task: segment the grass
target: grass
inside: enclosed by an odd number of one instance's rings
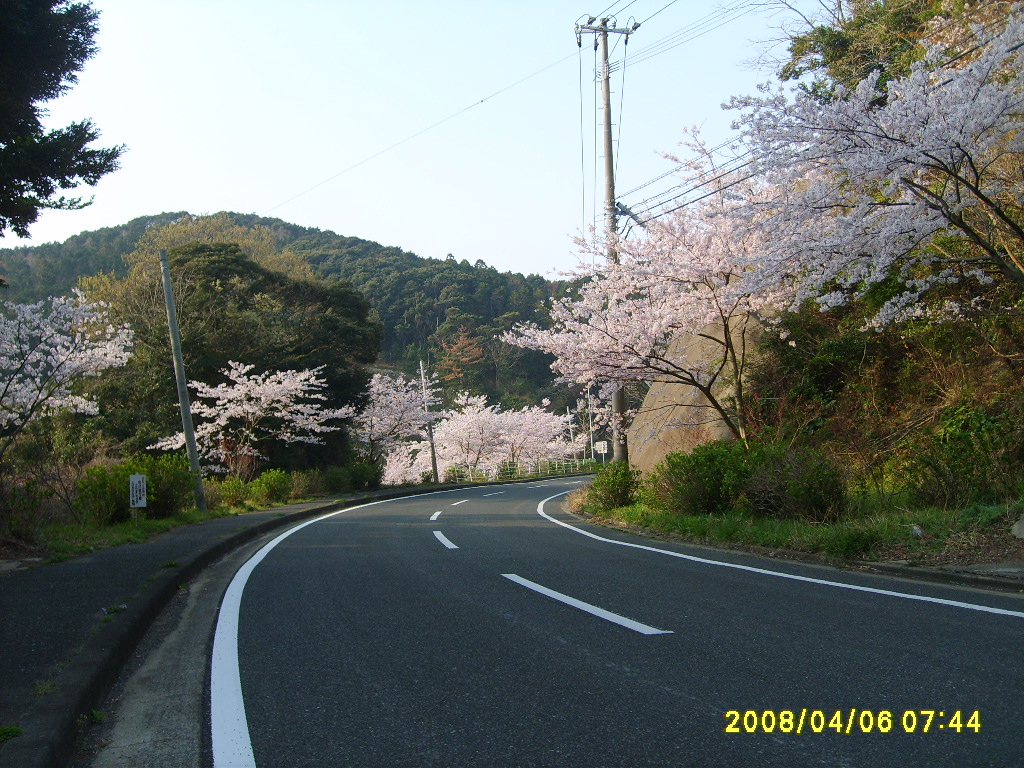
[[[38,537],[39,547],[49,553],[52,563],[104,547],[143,542],[159,534],[178,527],[234,514],[230,511],[216,510],[204,514],[192,509],[174,516],[163,519],[140,518],[137,525],[132,521],[103,525],[90,521],[53,523],[41,527]]]
[[[37,696],[42,696],[52,692],[57,689],[57,683],[56,679],[50,678],[38,680],[33,687],[33,694]]]
[[[23,731],[20,727],[14,726],[0,726],[0,745],[7,741],[22,735]]]
[[[753,546],[815,553],[842,559],[896,559],[923,562],[937,562],[960,551],[976,557],[993,536],[1002,535],[1024,511],[1024,503],[980,505],[961,510],[889,508],[868,504],[832,524],[813,523],[795,519],[756,518],[740,513],[717,515],[689,515],[638,504],[603,512],[599,518],[639,527],[654,533],[669,535],[697,543]]]

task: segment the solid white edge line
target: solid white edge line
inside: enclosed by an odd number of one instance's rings
[[[662,630],[633,620],[563,594],[521,577],[515,574],[500,574],[507,579],[548,597],[644,635],[673,634],[672,630]]]
[[[273,548],[290,535],[313,523],[353,510],[397,500],[383,499],[331,512],[296,525],[279,535],[263,547],[236,572],[223,597],[217,618],[211,661],[210,701],[211,707],[211,746],[214,768],[255,768],[251,739],[246,717],[238,661],[238,639],[239,613],[243,591],[251,573]],[[417,495],[424,496],[451,493],[458,489],[452,489]]]
[[[760,568],[703,558],[644,545],[610,539],[583,530],[548,515],[544,510],[544,505],[549,501],[567,493],[563,492],[546,498],[539,503],[537,509],[539,515],[551,522],[585,536],[606,543],[648,551],[702,564],[733,569],[770,576],[820,585],[943,605],[970,610],[1020,618],[1024,618],[1024,612],[1010,610],[946,599],[924,596],[819,579]]]
[[[458,549],[459,547],[452,542],[440,531],[433,531],[433,533],[438,540],[446,547],[449,549]]]

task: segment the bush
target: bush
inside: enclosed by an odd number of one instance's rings
[[[263,506],[284,501],[292,490],[292,480],[288,473],[280,469],[271,469],[264,472],[249,483],[249,500],[258,505]]]
[[[844,480],[840,472],[820,451],[804,448],[773,445],[753,448],[749,457],[749,474],[743,486],[743,497],[738,504],[757,517],[794,518],[817,522],[833,521],[840,517],[845,508],[846,493]]]
[[[749,455],[741,443],[733,441],[715,441],[698,446],[690,453],[672,453],[654,469],[646,481],[642,492],[645,502],[656,508],[693,515],[725,514],[732,509],[740,499],[750,474]]]
[[[664,510],[693,515],[723,515],[733,512],[746,512],[756,517],[797,518],[818,521],[832,520],[839,516],[845,505],[845,486],[840,471],[818,450],[778,445],[756,446],[746,451],[741,443],[733,441],[716,441],[696,447],[691,453],[671,453],[646,479],[642,492],[645,503]]]
[[[117,465],[91,467],[77,483],[76,508],[78,512],[102,524],[120,523],[131,519],[132,511],[129,505],[129,487],[131,474],[141,474],[147,477],[147,506],[137,511],[142,516],[155,519],[171,517],[189,508],[193,502],[194,483],[187,460],[183,456],[167,455],[156,457],[141,455]]]
[[[36,481],[17,482],[0,468],[0,544],[12,543],[18,545],[31,544],[36,541],[39,527],[43,520],[43,507],[46,494]]]
[[[1024,489],[1024,476],[1019,459],[1021,437],[1011,418],[1005,413],[993,416],[976,407],[960,406],[944,413],[934,434],[919,441],[915,447],[907,470],[911,492],[918,503],[946,508],[964,507],[972,504],[1001,502],[1017,497]]]
[[[613,461],[599,470],[594,481],[587,489],[585,505],[588,511],[596,513],[627,506],[635,503],[639,484],[639,471],[631,468],[627,462]]]
[[[248,485],[242,478],[235,476],[227,476],[219,484],[219,489],[222,502],[226,507],[236,507],[244,505],[249,497],[249,492]]]
[[[330,493],[339,493],[347,491],[351,486],[351,476],[348,467],[340,466],[334,466],[328,468],[323,471],[323,480],[326,491]]]
[[[374,463],[358,462],[350,465],[349,469],[350,475],[351,490],[365,490],[379,488],[383,473],[383,468],[379,465]]]
[[[301,470],[292,472],[291,479],[291,491],[290,495],[292,499],[306,498],[324,493],[327,490],[323,474],[320,470],[315,469],[311,470]]]

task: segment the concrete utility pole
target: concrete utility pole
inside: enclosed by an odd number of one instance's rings
[[[426,427],[430,449],[433,480],[434,484],[439,484],[439,477],[433,431],[432,426],[432,422],[428,419]],[[420,359],[419,363],[421,378],[421,383],[425,413],[430,414],[427,387],[424,362]]]
[[[605,176],[605,211],[606,237],[608,245],[607,261],[614,264],[619,264],[619,256],[613,245],[617,227],[617,211],[614,186],[614,164],[612,132],[610,88],[610,70],[608,58],[608,33],[623,34],[628,44],[628,38],[640,25],[636,23],[621,29],[614,26],[615,21],[603,17],[595,27],[596,17],[590,17],[585,25],[576,24],[577,45],[582,46],[582,33],[596,34],[595,47],[600,53],[603,112],[603,136]],[[626,411],[624,388],[618,387],[612,397],[613,461],[628,461],[627,435],[623,424]]]
[[[196,508],[201,512],[206,513],[207,509],[191,412],[183,361],[178,321],[174,299],[166,250],[160,250],[159,255],[161,265],[163,285],[179,404],[187,453],[195,486],[194,491]]]

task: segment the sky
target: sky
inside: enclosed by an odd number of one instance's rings
[[[772,73],[751,64],[785,19],[752,0],[524,0],[512,3],[487,0],[289,0],[91,0],[100,14],[97,52],[68,93],[47,104],[49,128],[91,117],[102,134],[96,146],[126,145],[120,169],[79,192],[94,199],[85,210],[42,212],[27,241],[10,234],[0,238],[0,248],[64,240],[79,232],[122,224],[136,217],[172,211],[253,213],[402,248],[424,257],[480,260],[500,270],[556,276],[580,261],[573,238],[601,220],[604,190],[594,36],[586,33],[579,49],[573,25],[591,15],[614,17],[617,29],[643,22],[632,35],[610,34],[617,194],[630,205],[679,183],[670,176],[631,196],[623,194],[673,169],[663,153],[677,153],[686,128],[697,125],[712,146],[731,138],[733,114],[720,108],[731,96],[753,93]]]

